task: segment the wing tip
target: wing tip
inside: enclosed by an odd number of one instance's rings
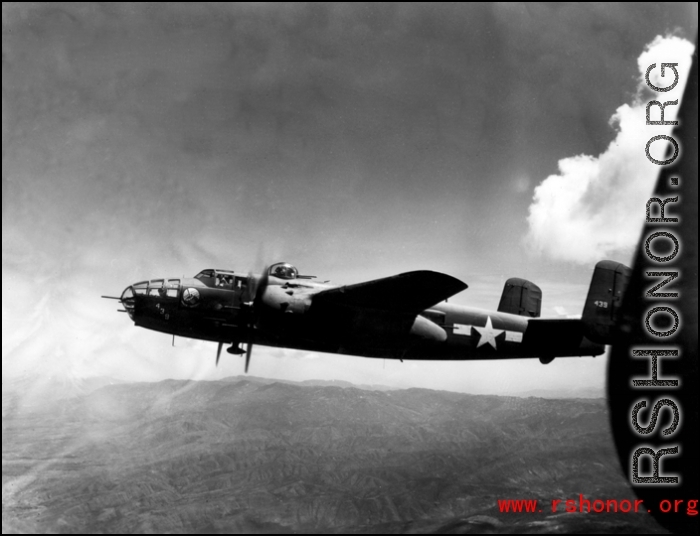
[[[418,276],[422,278],[431,278],[434,282],[432,284],[441,286],[447,289],[455,289],[453,295],[468,288],[468,285],[456,277],[440,272],[428,270],[418,270],[416,271],[406,272],[398,275],[398,277],[414,277]]]

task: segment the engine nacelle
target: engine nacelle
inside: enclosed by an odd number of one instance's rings
[[[410,331],[410,334],[423,340],[438,342],[444,342],[447,338],[447,334],[445,330],[430,320],[419,315],[415,319]]]
[[[306,313],[311,305],[311,298],[308,293],[282,286],[268,286],[262,298],[263,303],[272,311],[294,314],[302,314]]]

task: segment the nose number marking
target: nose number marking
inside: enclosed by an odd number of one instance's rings
[[[165,308],[161,306],[161,304],[160,303],[156,303],[155,306],[159,311],[159,313],[164,315],[164,319],[167,320],[169,320],[169,313],[165,313]]]

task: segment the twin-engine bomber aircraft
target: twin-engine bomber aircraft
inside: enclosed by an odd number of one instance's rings
[[[353,285],[335,286],[315,281],[315,277],[300,275],[295,267],[286,263],[275,263],[260,275],[235,273],[227,270],[207,269],[189,279],[156,279],[129,285],[119,298],[102,296],[119,300],[135,325],[169,334],[218,342],[217,365],[223,344],[231,344],[227,351],[232,354],[245,355],[247,372],[253,344],[379,358],[441,360],[496,359],[537,357],[545,365],[556,357],[600,355],[612,340],[615,319],[630,272],[626,266],[612,261],[601,261],[596,265],[581,319],[540,319],[542,290],[532,282],[518,278],[507,279],[497,311],[491,311],[445,303],[446,299],[467,288],[466,284],[451,276],[431,271],[416,271]]]

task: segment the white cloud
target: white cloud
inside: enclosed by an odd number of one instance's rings
[[[633,103],[620,106],[609,122],[617,127],[617,136],[599,156],[581,155],[564,158],[559,161],[559,174],[549,176],[536,187],[528,218],[529,230],[527,237],[529,248],[554,259],[588,264],[610,256],[626,262],[636,245],[645,213],[646,202],[652,192],[659,168],[645,157],[646,143],[652,136],[671,133],[672,126],[646,126],[646,104],[652,100],[667,101],[680,100],[690,66],[693,46],[689,41],[676,37],[658,37],[646,47],[639,58],[640,84],[638,93]],[[657,94],[648,92],[644,79],[646,70],[653,62],[658,65],[650,74],[651,82],[660,87],[668,87],[673,79],[673,73],[667,70],[665,78],[660,78],[660,63],[677,63],[680,81],[672,91]],[[664,120],[671,121],[675,119],[677,107],[667,106]],[[658,159],[665,147],[658,142],[652,147],[651,156]],[[659,110],[655,107],[651,120],[658,120]]]

